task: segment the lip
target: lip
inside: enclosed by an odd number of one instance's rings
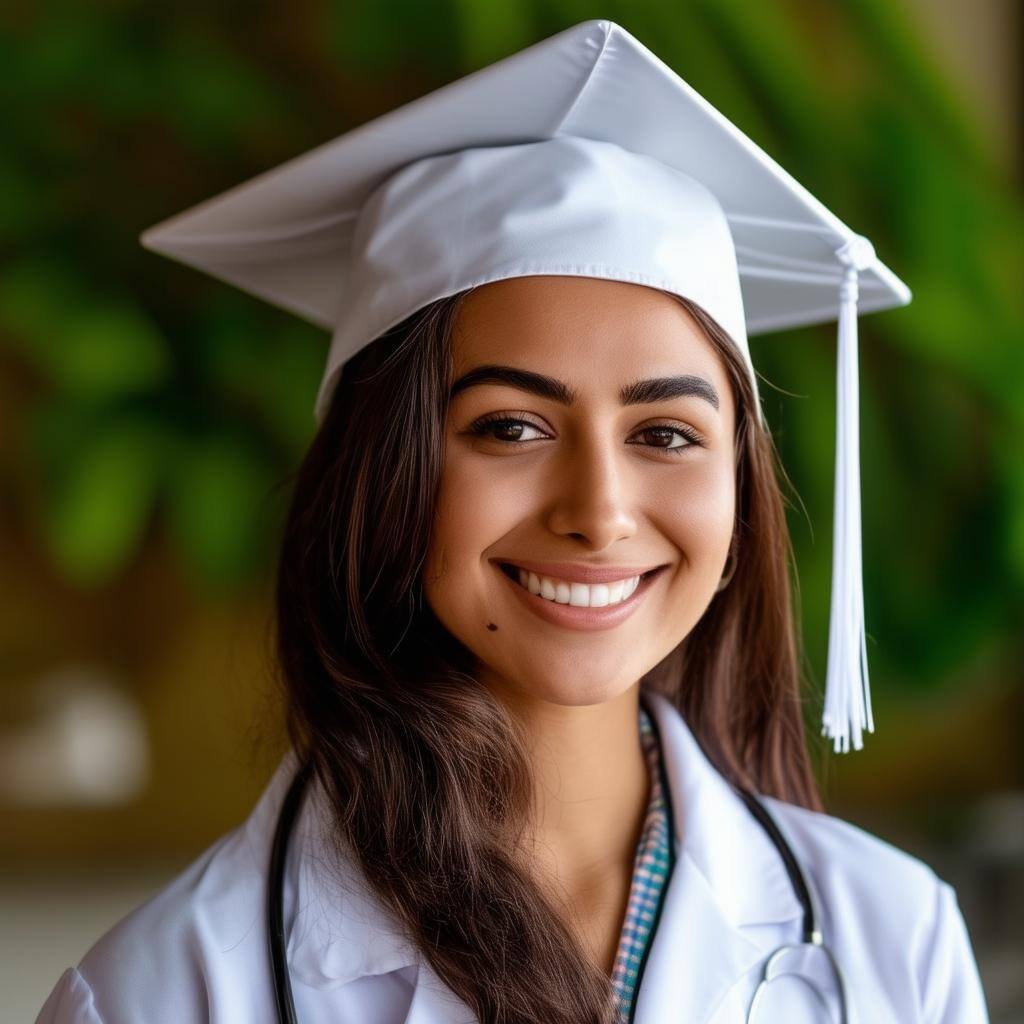
[[[556,579],[587,584],[611,583],[636,576],[640,576],[662,566],[590,566],[567,562],[556,562],[548,563],[501,559],[493,561],[500,568],[501,564],[509,565]]]
[[[533,594],[503,571],[499,564],[495,562],[495,568],[499,575],[515,593],[518,599],[531,611],[550,624],[566,628],[587,631],[607,630],[616,627],[634,613],[652,586],[667,566],[663,566],[647,571],[651,574],[643,578],[629,599],[612,606],[602,607],[580,607],[556,603]],[[633,572],[634,576],[642,573]]]

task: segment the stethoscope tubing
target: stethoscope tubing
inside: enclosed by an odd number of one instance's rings
[[[312,771],[312,764],[308,761],[300,766],[288,789],[277,820],[272,846],[266,909],[271,970],[279,1024],[298,1024],[287,963],[283,922],[283,909],[284,871],[289,837],[300,807],[306,783]]]

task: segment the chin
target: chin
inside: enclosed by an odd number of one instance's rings
[[[521,678],[515,680],[510,687],[519,700],[542,701],[549,704],[566,707],[579,707],[599,705],[619,698],[635,684],[640,674],[626,680],[618,679],[586,679],[587,673],[578,671],[557,680],[551,679],[525,680]]]

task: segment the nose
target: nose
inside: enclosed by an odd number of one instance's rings
[[[588,431],[585,437],[569,449],[566,459],[554,465],[553,470],[557,477],[553,484],[554,497],[548,516],[548,527],[555,533],[587,541],[589,549],[600,551],[636,533],[637,522],[634,510],[636,497],[625,455],[612,440],[599,436],[599,431]]]

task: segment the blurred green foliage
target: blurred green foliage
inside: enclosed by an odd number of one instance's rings
[[[42,543],[70,584],[99,588],[130,564],[154,529],[165,530],[199,583],[227,593],[263,575],[274,558],[280,488],[313,435],[312,405],[328,341],[321,332],[212,280],[141,251],[136,240],[141,229],[446,82],[588,17],[611,17],[639,37],[859,232],[863,232],[916,294],[911,307],[861,319],[861,384],[866,598],[872,668],[906,685],[936,685],[1019,646],[1024,592],[1024,316],[1021,301],[1022,206],[1011,176],[900,0],[844,0],[828,5],[707,0],[584,3],[580,0],[255,4],[82,4],[57,1],[6,12],[0,25],[0,95],[6,116],[0,162],[0,353],[24,396],[11,412],[27,441],[7,470],[21,524]],[[807,523],[831,524],[835,330],[822,328],[753,339],[768,417],[801,503],[791,510],[810,656],[824,665],[832,537]]]

